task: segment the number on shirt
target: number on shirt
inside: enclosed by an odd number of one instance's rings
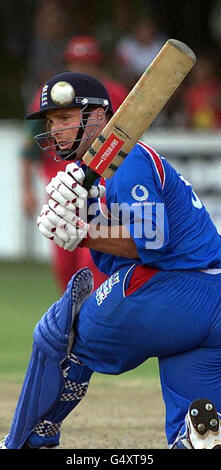
[[[191,186],[192,185],[188,182],[190,181],[185,180],[183,176],[179,175],[180,179],[187,185],[185,186],[190,186],[192,191],[192,203],[195,208],[200,209],[204,206],[203,205],[199,198]]]

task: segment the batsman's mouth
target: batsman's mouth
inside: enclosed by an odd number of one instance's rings
[[[71,149],[70,148],[72,147],[73,143],[73,141],[60,141],[62,142],[57,141],[57,144],[61,150]]]

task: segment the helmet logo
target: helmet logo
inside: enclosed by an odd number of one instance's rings
[[[53,102],[58,105],[65,106],[71,103],[73,100],[75,96],[75,91],[73,87],[70,83],[64,81],[60,81],[53,85],[52,89],[51,90],[51,97]]]
[[[48,105],[48,98],[47,94],[48,86],[47,84],[43,87],[41,95],[41,105],[42,107]]]

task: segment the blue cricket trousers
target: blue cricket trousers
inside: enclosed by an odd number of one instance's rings
[[[83,304],[76,327],[76,341],[72,352],[91,370],[106,374],[118,374],[132,369],[151,357],[158,357],[162,390],[166,411],[166,432],[168,443],[172,444],[182,426],[190,401],[200,397],[205,397],[212,400],[221,412],[221,274],[211,274],[199,271],[158,271],[147,268],[147,280],[143,279],[143,285],[133,285],[134,268],[123,267],[99,288]]]

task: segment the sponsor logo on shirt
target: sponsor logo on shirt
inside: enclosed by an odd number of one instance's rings
[[[142,185],[138,184],[133,187],[131,192],[132,196],[135,200],[140,202],[141,201],[146,201],[148,199],[149,193],[146,187]]]

